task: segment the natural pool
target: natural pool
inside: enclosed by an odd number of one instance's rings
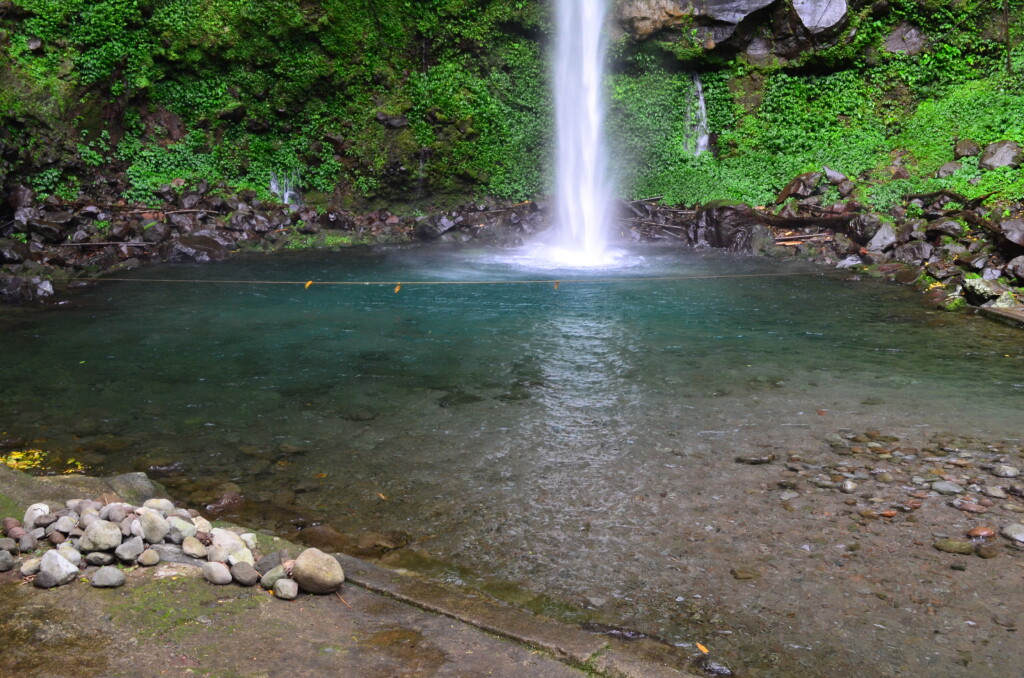
[[[804,537],[771,531],[780,516],[775,498],[763,506],[749,499],[762,483],[732,457],[769,450],[815,452],[831,432],[879,429],[910,439],[944,431],[996,440],[1021,438],[1024,403],[1024,342],[1019,332],[974,317],[927,311],[912,290],[801,264],[652,247],[627,250],[611,270],[556,270],[515,252],[434,246],[275,256],[245,255],[216,266],[154,266],[130,275],[152,280],[441,281],[562,280],[553,284],[327,286],[108,281],[75,293],[67,307],[0,312],[5,361],[0,438],[21,437],[58,456],[82,459],[98,473],[144,470],[162,474],[183,500],[213,501],[224,483],[235,483],[264,527],[287,532],[297,520],[321,520],[346,533],[403,532],[415,541],[417,557],[393,559],[396,565],[433,563],[439,575],[492,584],[494,590],[541,607],[562,600],[603,621],[631,625],[675,642],[693,642],[696,628],[713,635],[731,661],[773,676],[861,666],[885,676],[899,664],[866,636],[862,648],[836,650],[825,637],[793,649],[784,624],[758,626],[755,599],[722,592],[715,563],[753,557]],[[778,570],[799,569],[780,554]]]

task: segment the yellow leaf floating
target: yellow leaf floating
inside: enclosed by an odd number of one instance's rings
[[[400,291],[402,286],[401,283],[397,283],[394,289],[394,293],[396,293],[396,294]]]
[[[313,283],[312,279],[311,281],[307,281],[304,286],[304,289],[308,289]]]
[[[553,286],[556,291],[559,289],[560,281],[555,281]]]
[[[314,476],[317,478],[326,478],[328,474],[326,473],[319,473]]]
[[[698,642],[697,644],[696,642],[696,647],[704,654],[709,654],[709,650],[702,644]]]
[[[378,492],[377,495],[381,500],[386,501],[388,500],[387,496],[382,493]]]

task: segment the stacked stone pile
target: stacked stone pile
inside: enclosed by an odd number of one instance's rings
[[[259,584],[284,600],[295,599],[300,591],[315,594],[325,594],[337,591],[344,581],[344,572],[337,559],[314,548],[306,549],[293,559],[286,550],[260,556],[255,534],[236,528],[217,528],[194,510],[176,508],[170,500],[154,498],[137,507],[123,502],[104,503],[87,499],[69,500],[61,507],[45,503],[31,504],[22,519],[3,518],[0,542],[0,573],[19,568],[20,575],[40,588],[54,588],[83,578],[98,588],[118,587],[126,583],[126,572],[138,566],[149,567],[163,561],[194,566],[211,584],[253,586]]]

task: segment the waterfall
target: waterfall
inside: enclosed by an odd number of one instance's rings
[[[556,0],[557,45],[554,68],[554,95],[556,111],[556,216],[564,258],[577,265],[590,265],[603,263],[610,223],[612,186],[607,173],[607,155],[604,134],[605,98],[604,93],[605,42],[604,29],[608,0]]]
[[[693,87],[692,94],[687,100],[686,118],[688,130],[685,147],[691,153],[696,156],[708,150],[709,144],[709,134],[708,121],[702,83],[699,73],[693,72],[692,77]]]

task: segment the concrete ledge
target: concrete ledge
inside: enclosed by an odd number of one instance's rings
[[[475,595],[390,570],[344,555],[336,555],[345,570],[347,582],[434,613],[447,616],[488,632],[549,653],[573,665],[595,671],[610,678],[696,678],[694,674],[685,669],[692,658],[680,649],[649,640],[624,641],[584,631],[580,628],[531,614],[480,595]]]
[[[996,321],[1020,329],[1024,329],[1024,308],[1008,309],[980,307],[977,310],[979,314]]]

